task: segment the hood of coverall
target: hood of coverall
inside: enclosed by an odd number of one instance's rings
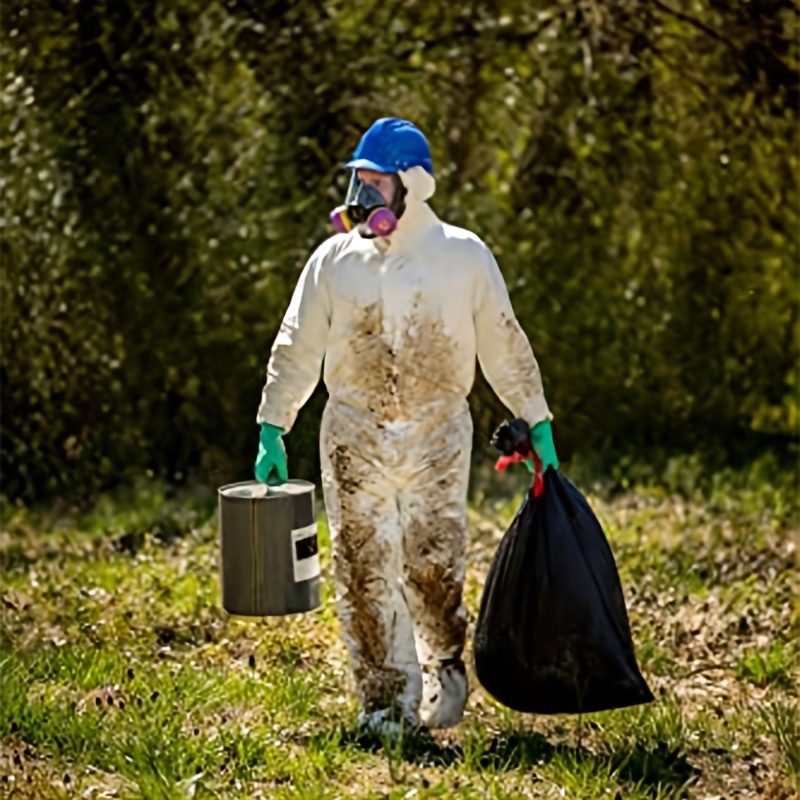
[[[406,191],[404,212],[398,221],[396,230],[390,235],[372,239],[376,247],[383,252],[417,236],[432,226],[436,221],[436,216],[426,202],[434,194],[436,183],[434,177],[421,166],[415,166],[406,170],[402,170],[397,173]]]
[[[423,203],[429,199],[435,193],[435,178],[421,166],[416,166],[404,171],[399,171],[398,174],[407,191],[406,203],[410,201],[418,203]]]

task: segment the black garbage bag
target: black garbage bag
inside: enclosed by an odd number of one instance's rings
[[[486,690],[503,705],[519,711],[545,714],[594,712],[650,702],[654,698],[637,666],[623,594],[613,555],[599,523],[581,492],[559,472],[548,468],[543,478],[543,493],[537,498],[530,491],[496,551],[483,591],[474,640],[474,655],[477,678]],[[522,420],[511,423],[529,442],[528,426]],[[509,431],[501,428],[495,441],[508,440]]]

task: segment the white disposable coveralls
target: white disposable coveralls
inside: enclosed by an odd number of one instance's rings
[[[339,620],[366,720],[377,722],[400,710],[408,724],[447,728],[460,721],[468,692],[462,657],[467,620],[462,598],[466,542],[466,499],[473,428],[466,399],[473,384],[476,354],[491,386],[513,414],[533,425],[550,417],[533,351],[513,312],[503,278],[489,248],[473,233],[441,222],[425,201],[433,194],[434,180],[420,166],[399,174],[407,190],[405,212],[392,236],[367,240],[356,231],[331,237],[318,248],[305,266],[275,342],[257,420],[289,430],[317,383],[324,358],[324,379],[329,395],[321,426],[322,483],[333,544]]]

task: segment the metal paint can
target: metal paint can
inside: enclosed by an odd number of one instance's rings
[[[255,480],[223,486],[218,490],[220,517],[222,596],[223,607],[231,614],[249,617],[277,616],[312,611],[320,605],[320,569],[314,501],[314,484],[296,479],[277,486],[268,486]]]

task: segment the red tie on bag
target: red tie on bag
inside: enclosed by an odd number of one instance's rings
[[[523,462],[529,458],[533,458],[534,468],[534,477],[531,492],[536,499],[542,496],[544,489],[542,465],[541,460],[535,452],[530,442],[527,454],[516,452],[509,456],[502,456],[496,461],[495,469],[499,471],[505,470],[510,464],[515,463]]]

